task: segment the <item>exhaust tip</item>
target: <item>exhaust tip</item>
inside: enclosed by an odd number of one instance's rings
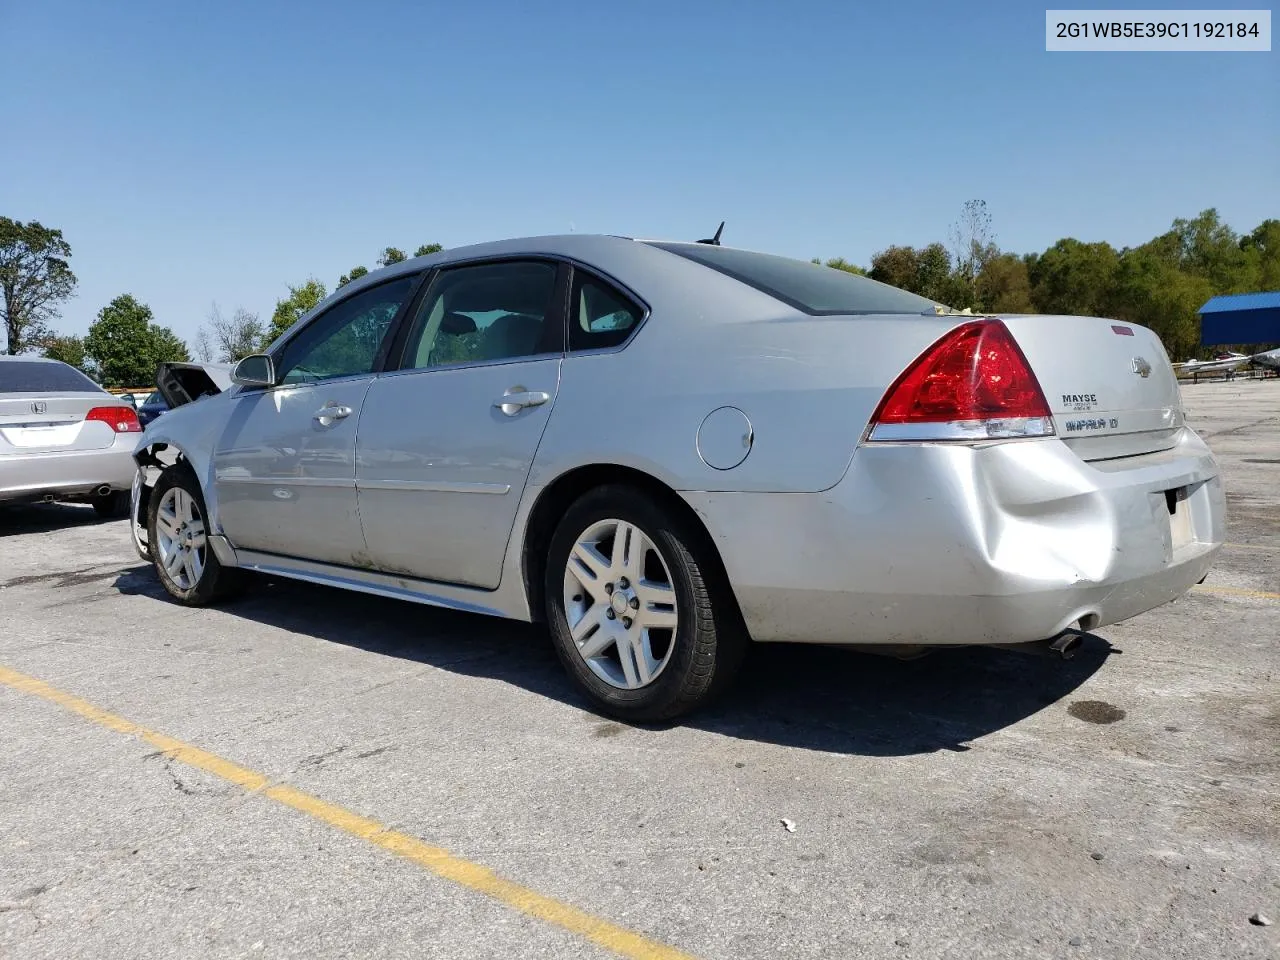
[[[102,484],[95,490],[95,494],[99,497],[107,497],[111,492],[111,487],[107,484]]]
[[[1075,631],[1066,631],[1050,641],[1048,646],[1050,650],[1056,653],[1064,660],[1072,659],[1083,642],[1083,635]]]
[[[1076,630],[1067,630],[1053,637],[1042,640],[1020,643],[995,645],[1000,649],[1055,659],[1070,660],[1082,646],[1085,636],[1083,632]]]

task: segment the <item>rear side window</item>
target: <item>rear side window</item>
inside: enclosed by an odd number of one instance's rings
[[[867,278],[829,267],[778,256],[706,244],[686,243],[652,243],[651,245],[686,258],[727,275],[806,313],[814,315],[869,314],[934,314],[936,304],[931,300]]]
[[[610,284],[580,269],[575,269],[570,303],[569,350],[574,351],[613,347],[624,342],[643,317],[643,309]]]
[[[30,360],[7,360],[0,363],[0,393],[104,393],[103,389],[85,375],[71,366],[58,362]]]

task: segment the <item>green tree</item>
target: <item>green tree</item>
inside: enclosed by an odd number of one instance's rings
[[[964,301],[963,306],[976,306],[979,299],[978,290],[978,278],[988,262],[999,254],[992,226],[992,218],[987,210],[985,201],[974,199],[966,202],[963,207],[961,217],[951,228],[952,251],[954,267],[949,293],[952,299]]]
[[[822,261],[814,260],[815,263],[819,262],[828,267],[861,276],[867,276],[868,270],[848,261],[841,257],[836,257]]]
[[[1257,256],[1257,290],[1262,291],[1280,290],[1280,219],[1267,219],[1251,233],[1240,239],[1240,247],[1247,251],[1255,251]]]
[[[955,282],[952,275],[950,254],[941,243],[933,243],[918,250],[909,246],[892,246],[872,256],[870,274],[871,278],[954,307],[963,307],[969,304],[961,302],[967,298],[962,285]]]
[[[408,258],[402,249],[391,247],[387,247],[380,256],[377,261],[378,265],[384,267],[397,263],[402,262]]]
[[[35,220],[24,223],[0,216],[0,292],[3,296],[4,328],[7,352],[12,355],[34,347],[48,335],[48,322],[57,316],[57,306],[72,295],[77,281],[68,264],[72,250],[59,230],[45,227]]]
[[[1234,230],[1222,221],[1216,209],[1211,208],[1190,219],[1175,219],[1169,232],[1155,241],[1161,251],[1171,252],[1179,269],[1186,273],[1207,279],[1217,294],[1244,292],[1257,289],[1259,278],[1259,256],[1250,249],[1243,246]]]
[[[104,386],[137,386],[153,383],[157,363],[169,361],[189,361],[190,357],[185,344],[168,328],[154,324],[152,310],[131,295],[125,294],[117,297],[99,312],[84,341],[86,354],[93,360]]]
[[[327,291],[323,283],[311,276],[302,284],[289,286],[289,295],[276,303],[269,328],[264,336],[264,346],[275,341],[304,316],[316,307],[327,295]]]
[[[1003,313],[1034,313],[1028,268],[1025,259],[1011,253],[1002,253],[986,260],[976,277],[975,288],[977,300],[974,308],[984,312]]]
[[[40,344],[42,356],[66,363],[86,373],[91,373],[85,350],[84,339],[79,336],[50,334]]]
[[[356,266],[347,274],[342,275],[337,284],[339,288],[368,274],[369,270],[363,266]]]
[[[869,276],[873,279],[903,289],[914,291],[916,285],[919,268],[919,257],[913,247],[895,245],[872,255]]]
[[[1073,238],[1066,238],[1059,241],[1035,259],[1029,268],[1033,304],[1040,313],[1092,316],[1103,313],[1119,260],[1117,252],[1107,243],[1083,243]]]
[[[1193,357],[1199,352],[1200,328],[1198,308],[1214,294],[1210,280],[1181,271],[1156,247],[1146,245],[1124,252],[1119,258],[1107,302],[1096,312],[1149,327],[1159,336],[1173,360]]]
[[[428,255],[443,251],[444,247],[438,243],[430,243],[421,245],[416,249],[413,255],[415,257],[419,257]]]

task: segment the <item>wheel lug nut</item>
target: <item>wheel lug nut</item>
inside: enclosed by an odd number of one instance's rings
[[[611,620],[615,619],[616,615],[614,611],[611,608],[606,611],[606,617]]]
[[[624,627],[628,629],[632,626],[633,620],[629,617],[623,617],[622,620]]]
[[[637,597],[632,597],[629,602],[630,608],[634,610],[638,609],[639,605],[639,601]]]
[[[619,579],[618,586],[621,589],[627,589],[629,586],[629,580],[625,577]]]
[[[606,583],[604,589],[607,594],[612,594],[614,591],[614,583],[610,582]]]

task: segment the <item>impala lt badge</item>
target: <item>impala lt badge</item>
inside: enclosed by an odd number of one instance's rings
[[[1144,357],[1134,357],[1132,360],[1132,371],[1144,379],[1149,377],[1152,371],[1150,363]]]

